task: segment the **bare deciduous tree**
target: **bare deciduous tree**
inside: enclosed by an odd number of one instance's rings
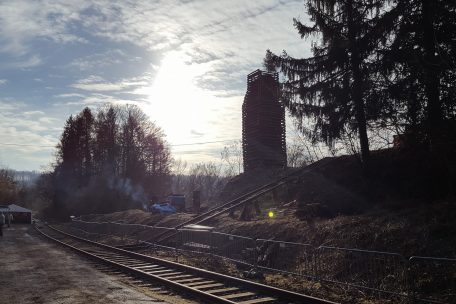
[[[232,176],[239,175],[243,170],[243,158],[242,143],[240,140],[234,142],[227,147],[226,145],[221,153],[221,158],[226,167],[225,172],[225,176]]]

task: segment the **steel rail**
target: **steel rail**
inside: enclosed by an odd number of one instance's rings
[[[82,249],[75,245],[69,244],[54,237],[35,227],[44,236],[56,242],[91,258],[110,265],[125,272],[131,273],[148,280],[153,280],[180,291],[197,296],[212,303],[248,304],[261,303],[280,303],[284,301],[305,304],[337,304],[333,302],[286,290],[258,283],[237,278],[214,272],[130,251],[114,247],[75,236],[48,225],[47,226],[51,231],[84,245],[90,245],[88,249]],[[149,268],[153,270],[144,270]]]
[[[215,303],[227,304],[233,304],[237,303],[202,291],[195,288],[192,288],[185,285],[141,270],[137,268],[125,265],[113,259],[105,258],[102,256],[97,255],[86,250],[83,250],[76,247],[74,245],[68,244],[53,237],[39,229],[37,229],[41,234],[50,239],[81,254],[86,256],[94,260],[97,260],[121,270],[125,272],[137,275],[142,278],[150,280],[157,281],[165,285],[165,286],[169,286],[175,289],[183,292],[195,294],[201,298],[211,301]],[[53,230],[55,228],[49,227]],[[122,256],[118,256],[119,259]]]

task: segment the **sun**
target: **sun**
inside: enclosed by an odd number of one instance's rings
[[[196,81],[197,77],[203,74],[207,71],[207,66],[190,62],[190,58],[184,54],[179,52],[171,52],[166,55],[161,64],[152,86],[147,90],[148,98],[148,105],[145,110],[148,115],[163,129],[169,142],[174,143],[181,143],[190,142],[199,134],[205,134],[208,129],[208,122],[210,117],[211,96],[202,89],[197,86]]]

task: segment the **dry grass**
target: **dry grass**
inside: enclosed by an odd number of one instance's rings
[[[210,222],[218,231],[257,238],[266,238],[312,244],[316,247],[322,245],[393,252],[399,253],[407,257],[412,255],[435,256],[454,258],[456,254],[456,228],[453,223],[456,215],[456,204],[452,202],[436,202],[429,205],[422,205],[395,211],[384,209],[374,211],[364,214],[339,216],[329,219],[315,218],[311,220],[301,220],[290,212],[281,212],[277,210],[278,216],[272,219],[260,218],[250,221],[240,221],[227,216],[223,216]],[[361,290],[338,285],[317,282],[299,277],[281,274],[265,274],[263,279],[256,279],[261,282],[344,303],[398,303],[397,299],[386,300],[383,296],[379,299]],[[192,215],[186,214],[176,214],[171,216],[159,218],[155,215],[137,210],[131,210],[126,212],[100,216],[91,220],[116,221],[121,219],[129,223],[153,223],[163,226],[172,226],[178,223],[189,219]],[[179,256],[179,262],[235,276],[242,276],[247,269],[236,265],[228,261],[206,255],[185,253]],[[173,260],[177,259],[171,251],[154,251],[145,253]],[[119,244],[119,239],[111,239],[112,244]]]
[[[262,238],[305,243],[317,246],[323,245],[393,252],[399,253],[405,256],[418,255],[448,257],[452,258],[456,257],[456,227],[453,222],[456,217],[456,202],[443,201],[393,211],[385,209],[381,209],[358,215],[343,215],[328,219],[316,218],[305,220],[301,220],[292,213],[277,211],[275,219],[259,218],[249,221],[240,221],[226,215],[210,221],[208,225],[214,226],[216,231],[257,238]],[[104,215],[95,216],[84,218],[91,221],[122,221],[126,223],[135,223],[168,227],[172,227],[193,217],[193,215],[183,213],[171,215],[167,217],[138,210],[130,210]]]

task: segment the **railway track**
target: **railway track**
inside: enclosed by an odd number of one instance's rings
[[[303,304],[336,304],[332,302],[293,292],[253,282],[169,261],[110,246],[81,238],[59,230],[51,226],[39,224],[34,227],[42,235],[91,259],[114,268],[119,271],[134,275],[148,281],[157,282],[178,291],[200,299],[207,303],[255,304],[280,304],[284,303]]]

